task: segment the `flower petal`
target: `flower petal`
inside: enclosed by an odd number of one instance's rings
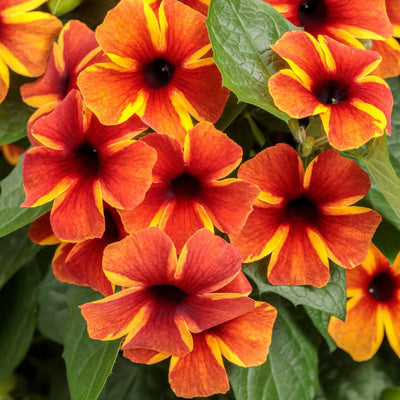
[[[181,198],[177,199],[173,199],[165,209],[162,215],[158,226],[166,232],[170,236],[173,241],[178,253],[180,253],[185,243],[193,233],[202,228],[206,228],[213,231],[213,225],[203,206],[189,198]]]
[[[265,362],[271,342],[273,326],[277,315],[277,310],[272,306],[263,302],[258,302],[255,309],[243,315],[212,328],[209,332],[217,341],[224,357],[234,364],[244,367],[256,366]]]
[[[328,326],[328,332],[335,342],[337,346],[347,352],[356,361],[366,361],[374,356],[381,344],[384,336],[383,321],[383,315],[376,303],[370,296],[361,296],[354,297],[347,302],[346,320],[344,322],[332,316]]]
[[[50,201],[67,190],[75,182],[75,177],[71,172],[72,167],[70,160],[63,158],[60,151],[49,149],[41,146],[32,148],[25,153],[23,160],[22,169],[23,183],[26,196],[26,200],[20,205],[23,207],[32,207],[44,204]],[[42,179],[45,175],[46,179]]]
[[[327,107],[319,101],[316,97],[303,83],[292,70],[284,69],[271,76],[268,82],[268,88],[276,106],[281,110],[288,114],[290,117],[299,119],[307,117],[312,115],[316,115],[326,111]],[[291,96],[287,96],[289,92]]]
[[[53,231],[57,237],[62,240],[76,242],[89,239],[101,237],[104,233],[105,225],[103,210],[103,203],[101,197],[101,190],[98,181],[91,181],[79,180],[68,190],[59,195],[54,201],[51,213],[50,220]]]
[[[183,248],[179,258],[177,269],[174,276],[180,283],[181,289],[188,293],[198,294],[211,292],[215,291],[231,282],[238,274],[241,268],[241,259],[239,251],[233,246],[220,237],[214,235],[207,229],[200,229],[190,237]]]
[[[400,357],[400,322],[399,318],[400,312],[400,291],[397,287],[397,291],[394,299],[383,308],[383,320],[386,334],[390,345],[398,357]]]
[[[66,282],[72,284],[78,285],[82,285],[86,286],[77,278],[69,273],[69,272],[65,267],[65,263],[66,259],[71,251],[75,245],[75,243],[66,243],[64,242],[59,245],[56,250],[53,257],[52,262],[52,268],[55,278],[62,282]]]
[[[50,223],[50,211],[49,211],[33,221],[29,230],[28,233],[29,238],[34,242],[41,245],[50,245],[57,244],[61,241],[54,235]]]
[[[325,209],[319,220],[317,229],[327,248],[328,257],[338,264],[346,268],[353,268],[360,264],[365,258],[374,233],[381,220],[381,216],[376,212],[370,209],[352,206],[354,207],[340,208],[329,207]]]
[[[102,267],[102,261],[104,249],[110,242],[106,239],[101,238],[88,240],[75,244],[71,250],[65,261],[65,268],[69,274],[75,277],[81,284],[85,284],[100,292],[105,296],[111,295],[114,291],[113,286],[104,274]]]
[[[202,122],[197,124],[194,128],[190,130],[186,139],[184,149],[184,160],[187,165],[187,173],[198,178],[203,182],[213,181],[224,177],[231,173],[240,163],[242,156],[242,148],[233,141],[225,134],[216,129],[210,122]]]
[[[8,68],[2,59],[0,57],[0,103],[6,98],[8,91],[10,83],[9,71]]]
[[[287,235],[287,228],[281,224],[282,214],[282,208],[274,206],[268,206],[262,207],[254,206],[254,210],[250,214],[243,229],[237,234],[233,234],[229,235],[231,243],[239,249],[241,253],[244,262],[249,262],[261,259],[277,248]]]
[[[252,183],[232,178],[221,181],[214,182],[208,185],[202,185],[201,202],[207,212],[213,223],[220,231],[228,233],[238,233],[243,228],[248,216],[252,210],[259,191],[258,187]]]
[[[255,305],[254,300],[242,295],[233,293],[211,293],[200,295],[186,295],[184,303],[178,304],[178,312],[183,318],[191,331],[197,333],[228,321],[254,309]]]
[[[123,356],[135,363],[148,364],[152,364],[157,363],[171,356],[165,353],[160,353],[156,351],[147,349],[137,348],[131,348],[123,351]]]
[[[94,339],[105,340],[111,340],[122,337],[142,323],[146,312],[146,307],[150,300],[149,294],[145,290],[129,288],[123,290],[103,299],[93,302],[84,304],[80,306],[82,314],[87,322],[87,329],[90,337]]]
[[[177,396],[189,398],[201,396],[202,397],[210,396],[217,393],[226,393],[229,389],[229,381],[223,363],[221,353],[216,340],[208,334],[199,334],[193,335],[194,346],[193,344],[193,351],[182,358],[172,357],[170,365],[169,380],[171,388]]]
[[[244,180],[255,184],[259,187],[261,191],[258,199],[271,204],[275,204],[279,203],[283,200],[296,198],[303,193],[303,183],[304,169],[300,158],[294,149],[285,144],[278,144],[272,147],[269,147],[257,154],[256,156],[242,164],[238,173],[238,177]]]
[[[309,165],[305,173],[304,184],[308,194],[314,203],[322,207],[337,206],[347,206],[353,204],[362,198],[368,193],[370,186],[370,182],[368,174],[361,169],[355,161],[340,156],[339,153],[333,150],[327,150],[317,156]]]
[[[378,66],[373,72],[374,75],[384,78],[396,77],[400,75],[400,45],[394,37],[390,37],[384,41],[378,40],[372,40],[371,50],[378,52],[382,58],[382,62]]]
[[[137,326],[130,330],[125,339],[122,349],[137,348],[144,348],[164,353],[182,357],[189,353],[193,348],[193,342],[192,337],[184,320],[176,312],[176,304],[167,302],[150,300],[146,307],[145,314],[143,318]]]
[[[268,268],[268,279],[271,284],[278,285],[311,285],[317,287],[323,287],[328,283],[330,275],[328,259],[326,254],[325,247],[318,235],[300,224],[291,224],[287,237],[280,247],[273,251]]]
[[[103,198],[110,205],[117,208],[128,209],[132,209],[143,201],[146,193],[152,182],[152,169],[157,157],[155,150],[143,142],[129,142],[122,145],[112,154],[102,160],[102,167],[99,176]]]
[[[20,13],[3,15],[1,27],[0,56],[10,68],[19,74],[27,76],[39,76],[45,71],[46,65],[53,42],[56,36],[62,27],[62,23],[57,18],[50,14],[41,12],[30,12],[26,13]]]
[[[169,237],[159,229],[155,228],[148,228],[132,234],[118,242],[110,244],[104,251],[103,262],[103,268],[106,275],[111,282],[122,287],[164,285],[171,283],[176,269],[176,254],[175,249]]]
[[[100,63],[90,66],[80,73],[77,82],[79,88],[86,103],[99,119],[102,124],[109,125],[115,125],[124,122],[137,112],[140,107],[146,102],[148,95],[143,89],[142,78],[136,71],[123,68],[111,63]]]

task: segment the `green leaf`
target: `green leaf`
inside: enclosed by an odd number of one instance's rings
[[[39,268],[36,262],[33,261],[28,264],[15,275],[0,292],[0,318],[1,322],[0,337],[0,383],[9,377],[9,376],[22,360],[27,352],[31,343],[36,323],[36,309],[38,289],[39,282],[41,277]]]
[[[49,0],[48,2],[48,6],[51,13],[58,16],[69,12],[81,4],[83,0]]]
[[[41,247],[30,240],[27,234],[28,228],[23,228],[4,237],[0,238],[0,246],[1,250],[0,255],[0,288],[29,260],[39,251]]]
[[[333,352],[337,348],[335,343],[328,333],[327,330],[328,324],[331,317],[328,313],[318,310],[308,306],[304,306],[305,311],[327,344],[330,352]]]
[[[19,86],[27,81],[26,78],[23,78],[15,74],[11,74],[11,83],[9,91],[5,100],[0,105],[0,145],[14,142],[27,136],[26,127],[27,122],[34,110],[34,108],[28,106],[22,102],[19,90]]]
[[[398,217],[400,217],[400,180],[393,169],[389,157],[386,135],[381,135],[383,136],[374,139],[369,142],[367,148],[367,152],[362,159],[364,162],[370,174],[376,183],[383,195]]]
[[[64,339],[61,333],[62,328],[64,324],[68,309],[68,305],[66,297],[66,293],[69,286],[67,283],[61,282],[56,279],[53,274],[52,268],[50,268],[40,286],[38,304],[39,308],[38,313],[38,328],[43,335],[62,345]]]
[[[25,200],[25,194],[22,182],[22,157],[20,157],[19,163],[1,183],[0,186],[1,191],[0,196],[0,238],[30,223],[34,220],[52,208],[50,203],[42,206],[30,208],[20,207],[21,203]]]
[[[72,400],[95,400],[101,391],[111,371],[118,353],[120,345],[120,340],[108,341],[102,341],[90,339],[87,332],[86,322],[82,316],[78,306],[91,301],[97,300],[103,296],[88,288],[70,286],[67,292],[68,312],[62,332],[64,339],[64,348],[63,357],[66,363],[68,383]]]
[[[244,368],[233,366],[229,369],[229,376],[232,388],[237,400],[312,400],[318,385],[317,367],[318,363],[316,348],[305,331],[304,327],[299,324],[299,313],[295,310],[278,307],[278,315],[274,327],[271,347],[267,360],[264,364],[258,367]]]
[[[243,271],[254,283],[256,287],[254,294],[262,297],[266,293],[275,293],[289,300],[295,305],[306,305],[318,310],[320,310],[344,320],[346,312],[346,287],[345,272],[343,268],[332,265],[331,270],[331,276],[327,285],[322,288],[317,288],[310,286],[277,286],[269,284],[266,278],[267,272],[266,258],[257,263],[248,264],[243,266]]]
[[[240,101],[250,103],[262,108],[288,122],[289,117],[275,107],[267,86],[269,77],[285,65],[270,47],[274,43],[288,30],[300,29],[293,25],[271,6],[266,2],[255,0],[211,0],[208,13],[207,24],[210,40],[213,49],[215,62],[221,72],[223,79],[223,85],[233,91]]]

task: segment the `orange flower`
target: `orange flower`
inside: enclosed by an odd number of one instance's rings
[[[3,154],[4,157],[10,165],[17,165],[18,161],[18,157],[25,152],[25,149],[18,146],[12,143],[8,144],[0,145],[0,149]]]
[[[91,66],[81,73],[78,79],[78,85],[88,106],[98,117],[101,122],[107,125],[118,124],[127,120],[131,115],[136,114],[153,129],[176,137],[183,143],[186,132],[192,127],[191,115],[198,120],[216,121],[222,112],[228,97],[229,91],[221,86],[221,76],[209,53],[211,48],[205,23],[205,17],[176,0],[162,1],[156,16],[148,4],[141,0],[123,0],[108,13],[103,23],[96,29],[96,37],[103,50],[114,63],[102,63]]]
[[[34,207],[48,202],[54,199],[50,218],[53,231],[59,239],[69,241],[80,241],[93,238],[99,238],[104,234],[105,222],[103,210],[103,200],[114,208],[133,208],[142,201],[151,183],[151,171],[156,159],[155,151],[144,143],[129,140],[143,130],[143,125],[138,118],[117,127],[106,127],[100,124],[95,116],[84,107],[78,91],[72,90],[65,99],[51,114],[36,121],[32,128],[33,136],[43,145],[32,148],[25,153],[22,170],[26,199],[22,206]]]
[[[371,244],[367,256],[360,266],[350,271],[346,271],[347,293],[348,300],[346,318],[344,322],[332,316],[327,330],[338,346],[350,354],[355,361],[364,361],[373,357],[381,345],[385,331],[387,336],[389,343],[399,358],[400,356],[400,252],[397,256],[392,266],[375,245]]]
[[[172,356],[169,371],[169,381],[172,389],[177,396],[186,398],[210,396],[217,393],[226,393],[229,389],[229,381],[223,364],[222,355],[234,364],[244,367],[258,366],[266,361],[270,346],[273,326],[277,313],[275,308],[266,303],[260,302],[255,302],[255,309],[243,315],[200,333],[193,334],[193,350],[184,357]],[[124,356],[134,362],[145,363],[153,363],[169,356],[144,349],[128,349],[123,352]]]
[[[81,305],[82,314],[87,321],[89,336],[94,339],[111,340],[125,336],[122,349],[143,348],[182,357],[194,349],[192,333],[198,333],[242,315],[254,309],[254,301],[240,292],[227,292],[221,289],[236,279],[241,274],[241,259],[238,250],[221,238],[204,229],[198,231],[186,242],[178,261],[173,243],[165,233],[157,228],[150,227],[129,236],[116,243],[111,244],[104,250],[103,267],[105,274],[113,284],[122,287],[121,291],[101,300]]]
[[[304,30],[316,37],[319,35],[325,35],[344,43],[358,45],[354,38],[355,37],[362,39],[376,39],[381,40],[392,36],[393,30],[387,15],[385,7],[385,0],[376,0],[365,5],[365,0],[263,0],[270,4],[285,17],[295,25],[300,27],[304,27]]]
[[[259,190],[254,184],[233,178],[220,180],[233,171],[241,163],[242,149],[226,135],[216,129],[211,123],[203,122],[198,124],[188,133],[183,150],[177,139],[168,136],[155,133],[148,134],[140,140],[157,150],[157,161],[153,170],[153,182],[142,204],[131,211],[121,211],[122,220],[128,232],[133,232],[148,226],[157,226],[164,230],[172,239],[179,253],[186,241],[196,230],[205,227],[213,231],[213,224],[221,231],[231,233],[240,231],[251,211]]]
[[[180,2],[187,5],[188,6],[206,16],[207,16],[210,0],[181,0]],[[146,1],[152,8],[156,13],[162,1],[163,0],[146,0]]]
[[[45,0],[2,0],[0,6],[0,102],[3,101],[7,94],[9,86],[9,72],[8,67],[17,73],[22,75],[31,77],[40,75],[44,72],[53,41],[62,26],[61,22],[55,17],[47,13],[41,12],[29,12],[47,1]]]
[[[327,150],[316,157],[309,165],[305,172],[300,158],[294,149],[285,144],[279,144],[262,151],[240,166],[238,177],[258,185],[261,191],[243,230],[238,234],[230,235],[231,243],[240,249],[245,262],[256,261],[271,253],[268,271],[268,279],[274,285],[310,285],[321,287],[327,283],[330,277],[328,258],[346,268],[354,268],[365,258],[371,239],[381,219],[380,215],[374,211],[363,207],[349,206],[362,198],[368,192],[370,185],[368,176],[354,161],[341,157],[335,150]]]
[[[390,135],[390,118],[393,102],[392,94],[386,82],[379,77],[367,75],[379,64],[381,59],[378,53],[369,50],[352,48],[339,43],[327,37],[319,36],[318,41],[312,36],[302,31],[292,31],[286,33],[271,47],[290,64],[291,69],[284,69],[273,75],[269,80],[269,90],[277,107],[293,118],[303,118],[313,115],[320,115],[329,143],[338,150],[345,150],[359,147],[372,138],[383,135],[386,128]]]
[[[76,81],[80,72],[92,63],[110,60],[101,51],[95,38],[95,33],[84,24],[75,20],[70,20],[62,29],[58,38],[58,43],[54,43],[52,49],[44,75],[34,82],[22,85],[20,89],[22,98],[25,103],[31,106],[40,109],[33,114],[28,123],[28,138],[36,145],[40,144],[34,140],[31,134],[31,125],[41,116],[49,114],[66,96],[71,89],[78,89]]]

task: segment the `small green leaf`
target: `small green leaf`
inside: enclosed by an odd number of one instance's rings
[[[49,0],[48,2],[48,6],[51,13],[58,16],[69,12],[81,4],[83,0]]]
[[[39,251],[41,247],[30,240],[27,234],[28,228],[23,228],[4,237],[0,238],[0,246],[1,250],[0,255],[0,288],[29,260]]]
[[[91,301],[97,300],[103,296],[88,288],[76,287],[71,285],[67,292],[68,312],[62,332],[64,339],[64,348],[63,357],[66,363],[68,383],[72,400],[96,400],[104,385],[112,369],[120,347],[121,340],[107,341],[94,340],[88,337],[86,322],[82,316],[78,306]]]
[[[62,345],[64,339],[61,333],[62,328],[64,324],[68,309],[66,294],[69,285],[66,283],[58,281],[53,274],[52,268],[50,268],[40,286],[38,304],[39,308],[38,313],[38,328],[43,335]]]
[[[368,143],[367,152],[362,159],[364,162],[369,172],[389,204],[398,217],[400,217],[400,180],[393,169],[389,157],[386,135],[381,135],[383,136],[374,139]]]
[[[285,65],[270,47],[288,30],[300,29],[293,25],[271,6],[266,2],[255,0],[211,0],[209,8],[207,23],[210,40],[213,49],[215,62],[221,72],[224,85],[235,93],[239,100],[262,108],[288,122],[289,117],[275,107],[267,86],[269,77]]]
[[[244,273],[253,281],[256,286],[255,295],[263,296],[266,293],[275,293],[289,300],[295,305],[306,305],[318,310],[320,310],[344,320],[346,312],[346,287],[345,272],[343,268],[332,265],[331,270],[331,276],[327,285],[322,288],[317,288],[310,286],[275,286],[267,282],[266,259],[259,262],[242,266]]]
[[[9,377],[9,376],[22,360],[28,350],[31,343],[36,323],[36,309],[38,289],[39,282],[41,277],[39,268],[36,262],[33,261],[29,263],[14,276],[0,292],[0,319],[1,323],[0,336],[0,383]]]
[[[42,206],[30,208],[24,207],[20,207],[21,203],[25,200],[25,194],[22,182],[22,157],[20,157],[19,163],[4,180],[0,183],[0,238],[28,224],[51,209],[51,203]]]
[[[230,382],[237,400],[312,400],[318,385],[318,376],[317,371],[318,359],[316,349],[314,345],[299,322],[299,313],[295,310],[278,307],[278,315],[274,327],[272,341],[269,354],[266,362],[259,367],[244,368],[233,366],[229,369]]]

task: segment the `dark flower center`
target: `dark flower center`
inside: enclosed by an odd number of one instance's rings
[[[99,159],[99,155],[95,147],[88,142],[84,142],[78,147],[74,151],[74,159],[79,173],[83,174],[87,176],[97,176],[99,171],[100,164]]]
[[[200,194],[202,186],[200,181],[196,178],[190,175],[185,172],[181,175],[173,179],[170,183],[169,188],[169,192],[171,196],[175,198],[177,197],[196,198]]]
[[[291,200],[286,204],[285,211],[285,217],[287,221],[294,222],[298,221],[304,223],[313,224],[317,221],[318,215],[318,209],[314,202],[303,195]]]
[[[326,19],[327,15],[327,8],[323,0],[306,0],[301,3],[298,12],[299,19],[301,26],[303,26],[306,31],[312,31],[318,29],[319,26],[323,25]]]
[[[396,289],[396,285],[394,280],[392,276],[389,272],[381,272],[374,276],[370,283],[368,290],[372,297],[379,301],[384,302],[390,301],[394,297]]]
[[[167,85],[171,82],[174,73],[175,67],[166,60],[161,57],[150,62],[144,66],[142,70],[142,74],[145,84],[150,88],[161,88]]]
[[[180,289],[172,285],[156,285],[149,288],[151,294],[156,302],[167,303],[171,305],[178,305],[185,297],[186,293]]]
[[[348,100],[348,93],[349,85],[344,83],[331,79],[320,83],[314,88],[313,93],[321,103],[328,105],[333,104],[337,104]]]

